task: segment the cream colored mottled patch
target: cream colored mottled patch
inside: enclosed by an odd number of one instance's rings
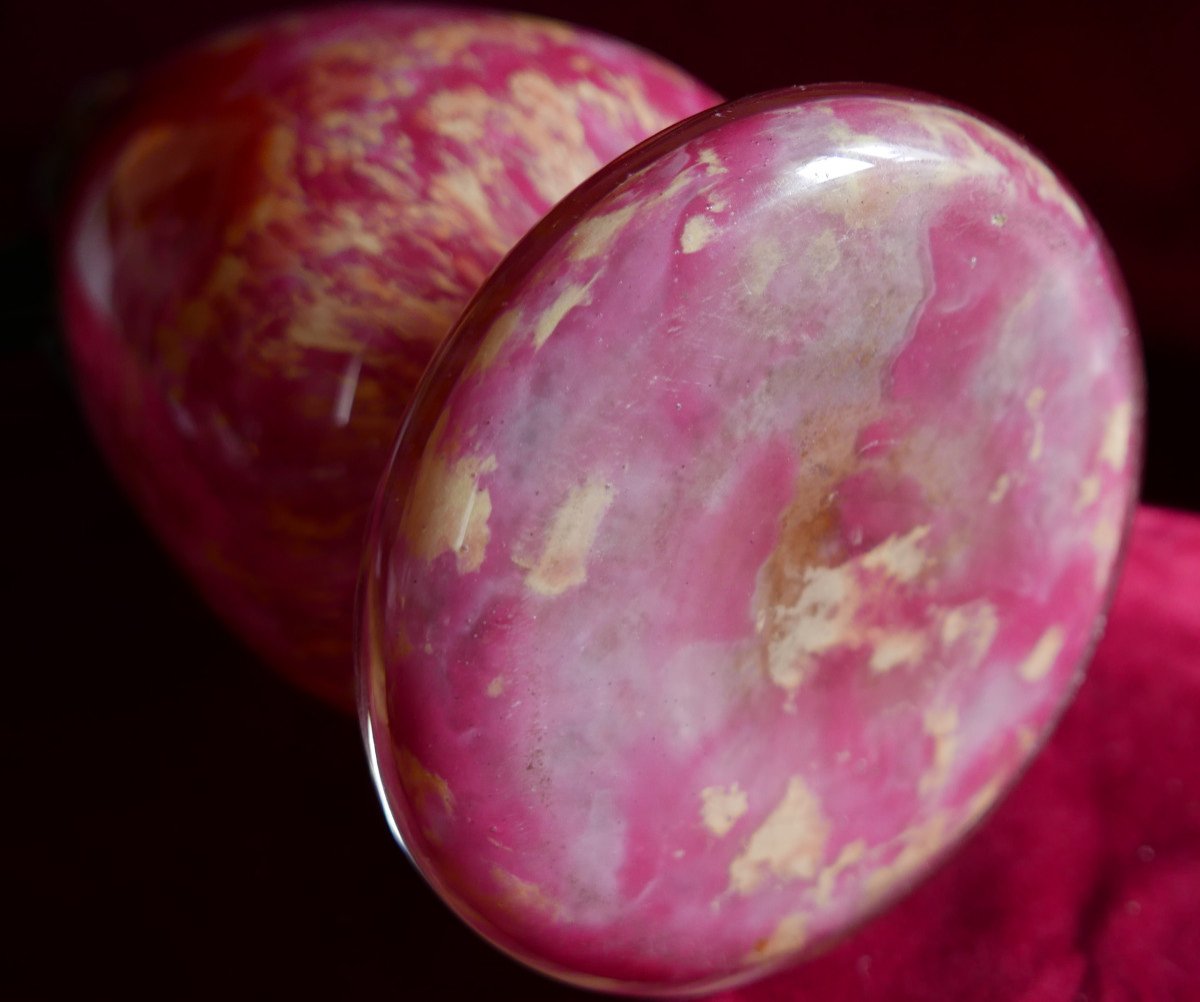
[[[804,587],[792,607],[777,609],[775,629],[767,650],[769,675],[776,684],[786,689],[795,689],[807,674],[811,657],[844,642],[854,621],[859,599],[857,585],[848,567],[844,565],[837,567],[809,567],[803,575]]]
[[[1130,441],[1133,411],[1130,403],[1126,402],[1117,406],[1111,411],[1107,422],[1100,452],[1100,459],[1114,470],[1120,471],[1126,463]]]
[[[999,626],[998,618],[994,606],[985,600],[953,608],[947,611],[942,619],[940,634],[942,646],[950,648],[961,639],[965,639],[969,646],[972,664],[979,664],[993,643]]]
[[[469,165],[453,164],[430,180],[428,195],[423,207],[434,219],[439,229],[447,234],[470,233],[473,241],[490,249],[498,256],[507,252],[511,241],[500,230],[493,214],[491,200],[478,173]]]
[[[402,530],[414,553],[429,562],[446,551],[455,553],[458,573],[473,573],[482,565],[490,535],[488,526],[492,505],[489,491],[478,486],[480,478],[496,469],[496,457],[464,456],[452,463],[448,462],[439,448],[441,423],[428,443],[417,472],[409,506],[403,515]]]
[[[486,689],[487,696],[491,698],[498,698],[504,692],[505,686],[505,681],[503,675],[496,675],[489,683]]]
[[[1011,478],[1009,474],[1003,473],[995,481],[988,495],[987,499],[990,504],[998,504],[1007,494],[1011,485]]]
[[[495,319],[477,351],[468,369],[468,374],[485,371],[492,366],[521,323],[522,315],[520,310],[514,308],[503,313]]]
[[[757,942],[752,950],[746,957],[747,962],[757,963],[796,952],[804,946],[808,938],[808,925],[807,916],[802,913],[796,913],[785,916],[768,937]]]
[[[991,221],[994,226],[1001,228],[1007,223],[1007,217],[1001,213],[996,213],[991,217]]]
[[[748,809],[748,797],[735,781],[728,789],[718,786],[707,787],[701,790],[701,816],[704,826],[717,837],[722,837],[729,832]]]
[[[883,674],[902,664],[914,664],[923,656],[926,646],[926,638],[922,632],[914,631],[884,632],[873,638],[873,647],[869,664],[872,672]]]
[[[361,339],[355,337],[346,331],[344,323],[344,313],[337,302],[323,295],[318,295],[314,302],[306,303],[296,303],[293,308],[293,318],[286,330],[286,338],[299,347],[345,354],[359,354],[362,349]]]
[[[764,234],[752,243],[747,254],[738,265],[737,272],[742,286],[752,299],[757,299],[764,294],[785,260],[785,254],[781,243],[776,237]],[[770,330],[768,326],[759,330],[764,333]]]
[[[1045,389],[1041,387],[1035,387],[1028,395],[1025,402],[1026,408],[1033,423],[1033,436],[1028,455],[1030,462],[1036,462],[1041,458],[1044,446],[1044,423],[1041,411],[1046,395]]]
[[[487,113],[496,104],[481,87],[468,86],[457,90],[441,90],[434,93],[427,102],[422,118],[437,134],[468,144],[477,143],[485,137]]]
[[[788,881],[799,879],[811,880],[818,872],[829,836],[830,826],[817,797],[800,776],[791,777],[781,801],[749,839],[745,849],[731,864],[729,890],[743,895],[753,893],[769,880]]]
[[[818,875],[814,897],[817,904],[824,907],[831,903],[839,878],[843,872],[859,864],[866,857],[867,845],[864,839],[858,839],[844,845],[833,863],[823,868]]]
[[[605,253],[619,234],[638,211],[639,204],[633,203],[604,215],[590,218],[581,221],[574,226],[570,237],[571,243],[570,258],[576,261],[591,260]]]
[[[501,905],[508,910],[523,913],[532,912],[554,918],[560,917],[562,909],[561,905],[548,896],[539,885],[521,878],[499,866],[492,866],[491,874],[501,894]]]
[[[958,741],[959,714],[954,706],[928,709],[924,714],[923,723],[924,732],[933,742],[933,754],[930,766],[922,775],[919,781],[918,790],[923,795],[943,786],[955,757]]]
[[[1099,498],[1101,490],[1101,480],[1096,474],[1085,476],[1080,482],[1078,491],[1073,511],[1077,514],[1092,506]]]
[[[535,349],[540,349],[553,334],[566,315],[578,306],[591,302],[591,289],[598,277],[598,272],[586,284],[568,286],[543,312],[534,326],[533,342]]]
[[[841,260],[841,254],[836,235],[831,229],[826,229],[810,242],[806,250],[805,255],[811,272],[814,277],[826,276],[836,270]]]
[[[698,157],[698,162],[704,165],[706,174],[714,176],[728,173],[728,168],[723,164],[715,150],[710,147],[706,147],[701,150]]]
[[[997,776],[984,785],[968,802],[966,811],[960,827],[966,828],[978,821],[995,803],[1004,785],[1003,777]]]
[[[573,488],[552,517],[540,556],[525,578],[526,585],[540,595],[556,596],[586,581],[586,564],[601,522],[615,499],[615,489],[599,477],[593,476],[582,485]]]
[[[422,811],[426,810],[430,798],[434,798],[440,804],[447,814],[452,814],[455,806],[455,798],[447,783],[443,778],[424,767],[411,751],[401,747],[398,758],[398,769],[406,792],[411,800],[415,802]]]
[[[691,254],[700,251],[711,241],[718,231],[717,227],[707,215],[699,214],[689,218],[684,225],[680,240],[680,248],[684,254]]]
[[[1107,583],[1110,564],[1120,542],[1120,532],[1117,521],[1107,515],[1096,520],[1091,536],[1092,547],[1097,557],[1094,568],[1094,583],[1097,588],[1101,588]]]
[[[1028,682],[1036,682],[1045,677],[1054,665],[1065,641],[1065,632],[1061,626],[1056,625],[1048,628],[1019,667],[1018,672],[1021,678]]]
[[[337,219],[335,224],[321,229],[316,236],[316,247],[324,256],[331,256],[350,250],[358,250],[370,255],[379,255],[385,247],[379,236],[368,229],[361,215],[348,206],[340,206],[337,211]]]
[[[895,890],[944,846],[950,833],[949,812],[940,809],[924,821],[906,830],[899,838],[903,847],[892,861],[875,869],[865,880],[864,889],[868,898],[875,900]]]
[[[900,582],[912,582],[927,566],[930,560],[920,544],[930,534],[931,526],[917,526],[902,536],[892,535],[869,551],[861,557],[862,566],[869,570],[879,570]]]

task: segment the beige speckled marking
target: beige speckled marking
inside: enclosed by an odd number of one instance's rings
[[[831,864],[823,868],[818,875],[814,895],[817,904],[825,908],[832,900],[838,879],[843,872],[859,864],[866,857],[867,847],[866,841],[860,838],[845,845]]]
[[[461,574],[477,571],[483,562],[490,533],[488,526],[492,505],[489,491],[478,486],[480,478],[496,469],[496,457],[464,456],[450,464],[440,450],[444,419],[434,430],[418,468],[409,503],[402,520],[402,530],[414,553],[429,562],[445,552],[455,552],[457,569]]]
[[[430,797],[436,798],[446,813],[452,814],[455,806],[455,798],[446,781],[441,777],[424,767],[411,751],[401,747],[398,758],[398,767],[402,781],[411,801],[424,808]]]
[[[710,218],[703,213],[689,218],[683,228],[680,240],[680,248],[684,254],[691,254],[702,250],[712,239],[718,233],[717,228]]]
[[[949,814],[944,810],[939,810],[925,820],[907,829],[898,839],[902,844],[900,851],[891,862],[878,867],[865,878],[864,889],[869,898],[876,899],[892,891],[906,879],[920,868],[948,842]]]
[[[926,648],[926,639],[924,633],[917,631],[884,632],[873,638],[873,648],[869,664],[872,672],[882,674],[902,664],[915,664],[923,655]]]
[[[595,541],[600,524],[615,499],[614,487],[595,475],[582,485],[572,488],[564,501],[552,516],[541,554],[524,579],[530,589],[544,596],[556,596],[586,581],[586,567],[588,555]],[[519,566],[529,566],[518,559]]]
[[[514,308],[503,313],[495,319],[477,351],[468,369],[468,375],[485,371],[492,366],[521,323],[522,315],[520,310]]]
[[[710,176],[714,176],[728,173],[728,168],[723,164],[715,150],[710,147],[705,147],[700,152],[698,156],[699,163],[704,165],[706,174]]]
[[[807,916],[803,913],[794,913],[784,917],[768,937],[756,943],[753,949],[746,957],[747,962],[762,962],[776,957],[790,954],[802,948],[808,938],[808,925]]]
[[[805,257],[809,265],[810,270],[814,277],[822,277],[830,274],[836,270],[841,260],[841,253],[836,234],[830,229],[826,229],[811,241],[805,252]]]
[[[1109,563],[1114,555],[1120,542],[1120,530],[1117,522],[1112,516],[1106,515],[1097,519],[1091,535],[1092,546],[1097,558],[1094,571],[1094,584],[1098,589],[1106,585],[1108,578]]]
[[[1061,626],[1055,625],[1045,631],[1018,669],[1019,677],[1028,682],[1036,682],[1045,677],[1053,666],[1063,646],[1065,639],[1065,632]]]
[[[1101,491],[1101,482],[1099,476],[1092,474],[1083,478],[1080,483],[1073,511],[1078,514],[1090,507],[1099,499]]]
[[[800,776],[791,777],[782,799],[750,838],[744,851],[731,863],[729,890],[741,894],[752,894],[771,878],[780,881],[814,878],[820,867],[830,829],[819,800]]]
[[[322,227],[316,235],[316,247],[324,255],[331,256],[351,250],[358,250],[370,255],[379,255],[385,247],[379,236],[369,230],[361,215],[349,206],[339,206],[336,215],[336,222],[331,225]]]
[[[1127,459],[1131,433],[1133,412],[1132,405],[1128,402],[1124,402],[1112,410],[1107,421],[1099,458],[1116,471],[1123,469]]]
[[[809,658],[842,643],[853,623],[858,603],[857,586],[847,566],[834,567],[811,567],[805,570],[803,588],[795,603],[790,607],[777,610],[778,627],[767,646],[768,670],[773,682],[786,689],[796,689],[807,674]]]
[[[748,809],[748,797],[735,781],[728,789],[718,786],[707,787],[701,790],[701,816],[704,826],[713,834],[719,838],[727,834]]]
[[[505,688],[505,681],[503,675],[496,675],[489,683],[486,689],[487,696],[494,699],[499,697],[503,692]]]
[[[479,142],[486,135],[486,117],[493,102],[482,88],[473,85],[457,90],[441,90],[430,96],[421,117],[434,131],[441,135],[469,144]]]
[[[553,334],[564,317],[572,310],[591,301],[591,288],[599,276],[599,272],[583,285],[572,285],[566,288],[541,315],[535,324],[533,342],[535,349],[540,349]]]
[[[927,566],[929,561],[920,544],[930,532],[930,525],[917,526],[903,536],[893,534],[862,557],[862,566],[869,570],[879,570],[900,582],[912,582]]]
[[[601,216],[585,219],[576,224],[570,236],[571,245],[570,258],[576,261],[584,261],[593,259],[604,254],[639,209],[639,204],[633,203]]]
[[[924,714],[923,723],[924,732],[933,742],[933,754],[931,764],[919,781],[919,792],[924,795],[944,785],[955,756],[958,740],[959,716],[956,707],[941,707],[928,709]]]
[[[752,300],[756,300],[764,294],[787,257],[778,238],[771,235],[764,234],[753,242],[744,258],[738,264],[736,270],[742,286]],[[755,328],[756,333],[770,336],[770,327]]]
[[[972,664],[979,664],[990,648],[998,631],[999,623],[994,606],[986,601],[979,601],[947,610],[942,619],[940,637],[943,646],[950,647],[962,639],[970,645]]]
[[[548,896],[539,885],[521,878],[495,864],[491,870],[491,874],[502,896],[502,903],[508,910],[520,913],[536,912],[556,919],[560,917],[562,909],[561,905]]]
[[[987,499],[990,504],[999,504],[1007,494],[1011,485],[1011,478],[1009,474],[1003,473],[995,481],[988,495]]]
[[[1035,387],[1028,395],[1025,402],[1026,408],[1033,423],[1033,434],[1028,456],[1030,462],[1037,462],[1042,456],[1044,445],[1044,423],[1041,412],[1046,396],[1046,390],[1041,387]]]

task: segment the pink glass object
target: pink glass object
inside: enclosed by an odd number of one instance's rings
[[[367,511],[397,427],[423,369],[473,291],[516,240],[571,188],[640,140],[719,99],[694,80],[636,47],[557,23],[528,17],[434,8],[353,7],[279,18],[238,30],[177,56],[145,77],[87,166],[63,246],[61,289],[69,343],[88,417],[108,460],[147,521],[218,612],[262,655],[300,685],[348,708],[353,705],[352,610]]]
[[[580,188],[520,243],[468,308],[423,382],[378,496],[361,599],[362,714],[372,763],[393,827],[430,884],[479,933],[535,968],[587,987],[652,994],[695,992],[743,981],[820,950],[917,881],[990,808],[1040,744],[1074,688],[1100,628],[1136,488],[1142,410],[1134,331],[1114,263],[1094,223],[1053,171],[1011,136],[965,111],[903,92],[837,85],[770,93],[702,114],[627,155]]]

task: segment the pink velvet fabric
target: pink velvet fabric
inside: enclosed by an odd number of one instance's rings
[[[1137,516],[1118,595],[1086,681],[1046,747],[1008,798],[944,867],[904,900],[822,957],[749,987],[712,996],[721,1002],[848,1002],[855,1000],[957,1002],[1173,1002],[1200,998],[1200,516],[1143,507]]]

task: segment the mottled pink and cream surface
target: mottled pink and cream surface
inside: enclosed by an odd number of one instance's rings
[[[352,605],[367,512],[391,443],[421,372],[472,293],[511,246],[575,185],[634,144],[719,99],[676,68],[628,44],[537,18],[427,7],[349,7],[273,19],[235,31],[173,58],[142,79],[87,167],[65,238],[62,257],[62,299],[70,349],[90,421],[112,467],[149,523],[214,607],[261,654],[299,684],[347,707],[352,704]]]
[[[377,501],[362,595],[360,668],[367,740],[388,811],[406,848],[436,889],[477,930],[534,967],[591,987],[652,993],[694,992],[745,979],[820,950],[917,881],[993,804],[1038,747],[1075,687],[1103,619],[1137,482],[1142,414],[1135,337],[1115,264],[1090,217],[1047,165],[1008,134],[957,108],[878,88],[821,87],[769,94],[716,109],[658,137],[585,184],[517,247],[470,306],[422,385]]]

